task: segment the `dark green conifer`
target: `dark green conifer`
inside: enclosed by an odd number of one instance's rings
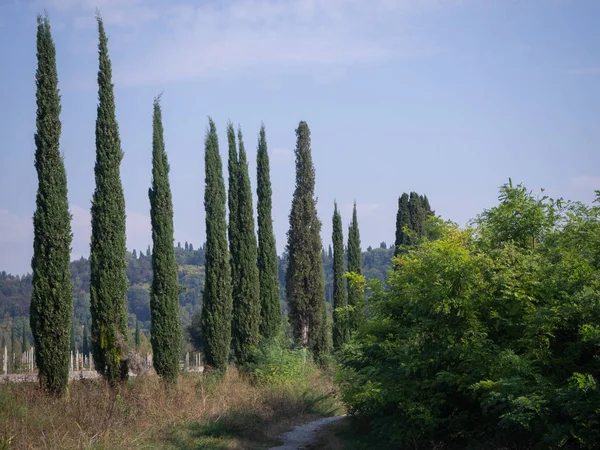
[[[57,395],[64,393],[67,388],[69,371],[69,347],[73,308],[73,287],[70,277],[71,216],[69,212],[66,172],[59,146],[61,130],[60,113],[61,109],[56,64],[56,54],[48,18],[37,16],[37,50],[36,95],[37,109],[35,142],[36,146],[35,163],[39,181],[36,200],[36,208],[33,219],[34,229],[34,254],[32,259],[33,287],[30,309],[30,323],[34,341],[36,362],[39,370],[38,378],[41,388]]]
[[[254,226],[252,196],[247,159],[241,130],[238,129],[239,158],[238,171],[238,191],[237,250],[237,258],[236,265],[238,278],[232,280],[234,287],[233,298],[232,340],[234,353],[238,364],[243,365],[249,361],[253,349],[258,343],[261,306],[260,300],[259,279],[257,264],[257,246]]]
[[[89,342],[88,330],[87,325],[84,324],[83,329],[83,336],[82,349],[82,353],[86,356],[88,355],[90,351]]]
[[[358,226],[356,202],[354,202],[352,221],[349,227],[347,254],[348,264],[348,272],[352,272],[358,274],[362,274],[362,260],[361,249],[360,234]],[[348,304],[354,306],[357,302],[359,300],[353,290],[349,290],[348,300]]]
[[[205,145],[205,197],[204,202],[206,213],[206,257],[205,282],[202,312],[202,333],[206,363],[219,371],[224,372],[227,368],[231,338],[232,303],[231,270],[227,239],[226,206],[226,194],[222,171],[222,164],[219,150],[217,132],[214,122],[209,117],[209,126],[206,134]]]
[[[181,324],[178,298],[179,294],[178,267],[175,259],[172,198],[169,177],[169,165],[164,142],[162,120],[162,114],[159,95],[154,102],[153,121],[152,186],[149,190],[149,194],[153,244],[152,260],[153,278],[150,295],[151,325],[151,342],[153,353],[153,365],[158,375],[168,382],[176,382],[179,370],[179,359],[181,336]]]
[[[134,337],[134,341],[136,349],[136,353],[137,351],[138,353],[141,340],[141,331],[139,326],[139,322],[140,321],[136,320],[136,325]]]
[[[416,243],[420,237],[424,236],[426,232],[426,227],[427,213],[424,208],[422,202],[422,197],[414,191],[410,193],[409,204],[410,217],[411,223],[411,227],[414,232],[413,239],[411,243]]]
[[[347,306],[347,292],[346,283],[344,279],[344,245],[341,215],[340,215],[337,207],[337,203],[334,203],[333,226],[333,231],[332,235],[333,243],[333,334],[333,345],[336,350],[348,341],[349,337],[348,321],[340,320],[335,308],[342,308]]]
[[[23,353],[29,351],[30,346],[29,344],[29,340],[27,334],[26,324],[24,319],[22,326],[21,352]]]
[[[310,347],[319,359],[319,339],[323,322],[323,311],[325,300],[325,294],[322,257],[321,258],[322,244],[320,235],[321,223],[317,217],[315,193],[315,173],[311,153],[310,131],[306,122],[301,121],[296,131],[297,141],[295,152],[296,160],[296,184],[289,217],[290,227],[287,236],[288,266],[286,274],[286,292],[290,310],[289,317],[295,340],[304,347]]]
[[[406,225],[410,229],[412,229],[409,205],[409,197],[407,193],[403,193],[398,201],[398,210],[396,218],[396,227],[395,250],[395,255],[399,254],[405,246],[409,244],[409,236],[405,233],[404,228]]]
[[[128,284],[126,273],[126,216],[124,195],[120,175],[120,165],[123,155],[116,118],[111,65],[107,45],[108,41],[101,17],[97,15],[99,38],[98,104],[96,126],[96,151],[95,176],[96,186],[91,207],[92,225],[90,260],[90,295],[92,326],[91,332],[93,356],[96,370],[112,384],[126,380],[128,372],[126,357],[128,332],[126,303]]]
[[[228,150],[228,196],[229,216],[228,231],[230,255],[232,287],[233,298],[235,298],[237,293],[237,281],[239,278],[239,270],[238,266],[239,262],[239,214],[238,210],[239,196],[239,159],[236,144],[236,137],[232,122],[227,122],[227,128]]]
[[[281,329],[282,315],[280,300],[280,291],[278,275],[278,260],[276,250],[276,243],[273,229],[272,214],[272,191],[270,177],[270,167],[264,123],[260,130],[257,152],[257,186],[258,246],[258,262],[261,308],[260,335],[266,339],[270,339],[278,335]]]

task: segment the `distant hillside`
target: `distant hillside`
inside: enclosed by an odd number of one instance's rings
[[[32,290],[32,275],[16,276],[0,271],[0,339],[9,340],[11,328],[14,323],[19,330],[25,326],[31,343],[31,337],[28,324],[29,307]],[[190,325],[192,314],[200,307],[204,280],[204,271],[205,257],[204,248],[195,249],[186,243],[185,247],[177,246],[175,250],[176,258],[179,268],[179,281],[183,291],[179,297],[180,311],[183,326]],[[135,328],[136,320],[140,322],[140,327],[145,331],[150,329],[149,291],[152,279],[151,256],[149,248],[146,253],[127,252],[128,261],[127,272],[130,285],[127,296],[130,328]],[[75,341],[81,341],[81,325],[90,322],[90,302],[89,287],[90,271],[89,262],[85,257],[71,263],[71,277],[74,287],[74,317]],[[384,281],[393,255],[393,247],[387,248],[385,243],[381,243],[379,248],[369,248],[362,254],[363,264],[363,272],[367,279],[376,278]],[[328,251],[323,251],[323,258],[325,277],[326,299],[331,304],[333,273],[333,259]],[[279,259],[279,276],[281,287],[281,300],[285,305],[285,272],[287,265],[287,253],[284,252]],[[19,340],[23,331],[18,331]]]

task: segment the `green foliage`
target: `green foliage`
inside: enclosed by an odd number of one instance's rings
[[[346,284],[343,277],[345,272],[344,267],[344,243],[341,217],[337,208],[337,203],[334,203],[333,226],[332,238],[333,242],[333,316],[333,345],[335,349],[339,348],[349,340],[349,323],[341,319],[338,315],[337,309],[346,307],[348,303]]]
[[[272,192],[270,176],[269,158],[264,125],[261,125],[257,150],[257,211],[258,233],[258,257],[257,264],[259,272],[259,278],[261,309],[260,334],[265,340],[273,339],[281,332],[282,315],[280,299],[280,290],[278,274],[278,262],[272,217]]]
[[[232,340],[234,354],[239,365],[245,365],[251,357],[252,349],[259,343],[259,329],[261,304],[260,299],[258,270],[257,265],[257,247],[254,229],[252,194],[248,170],[248,165],[241,130],[238,130],[239,158],[238,171],[238,194],[237,247],[236,259],[231,259],[237,269],[237,279],[232,280],[234,288],[233,297]]]
[[[128,286],[126,272],[126,241],[125,200],[120,175],[120,165],[123,155],[116,118],[111,65],[107,47],[108,41],[101,18],[98,14],[97,19],[99,35],[98,103],[96,126],[96,161],[94,170],[96,185],[91,207],[92,227],[90,258],[91,275],[90,286],[92,351],[96,370],[112,384],[126,380],[128,372],[126,359],[128,334],[126,301]]]
[[[66,173],[59,145],[61,130],[60,113],[61,109],[56,66],[56,54],[48,18],[38,16],[37,41],[36,101],[37,107],[35,142],[36,146],[35,165],[38,176],[38,186],[34,219],[34,253],[32,261],[33,272],[30,311],[30,322],[35,344],[35,357],[39,371],[39,380],[41,388],[61,396],[67,389],[69,365],[69,346],[73,309],[73,286],[69,276],[70,247],[72,242],[71,221],[68,202]],[[28,347],[26,331],[23,325],[22,348]]]
[[[205,197],[204,202],[206,213],[206,272],[202,312],[202,333],[206,363],[222,373],[227,369],[231,339],[232,299],[231,269],[228,252],[226,214],[226,199],[221,160],[219,152],[217,131],[214,122],[209,117],[209,126],[206,133],[205,146]]]
[[[306,352],[306,348],[290,348],[289,344],[282,338],[278,337],[270,340],[264,340],[254,351],[251,362],[247,364],[246,370],[257,383],[268,385],[272,385],[293,384],[303,382],[309,374],[315,372],[315,366],[311,364],[312,360],[310,353]]]
[[[600,369],[598,354],[600,339],[600,208],[535,197],[522,186],[503,185],[498,206],[479,215],[474,229],[461,230],[454,224],[430,219],[428,232],[437,240],[425,240],[398,256],[388,280],[389,291],[372,285],[362,322],[353,341],[342,350],[340,380],[349,410],[370,426],[374,433],[397,447],[428,448],[429,442],[444,442],[448,447],[469,448],[519,447],[593,449],[600,439],[597,413],[600,397],[597,386]]]
[[[358,225],[356,206],[356,201],[354,204],[352,222],[349,228],[348,245],[348,272],[358,274],[358,275],[362,274],[362,267],[360,243],[360,237]],[[348,305],[353,306],[362,302],[364,300],[360,296],[360,292],[354,289],[348,288]],[[350,322],[349,327],[351,331],[355,328],[355,323]]]
[[[405,227],[411,227],[411,223],[409,205],[409,197],[407,193],[403,193],[398,201],[398,210],[396,218],[396,235],[395,242],[396,254],[400,252],[403,247],[409,244],[409,238],[405,229]]]
[[[178,297],[179,293],[178,272],[173,243],[174,238],[172,197],[169,179],[169,165],[164,142],[160,97],[156,97],[153,107],[153,115],[152,186],[149,190],[149,194],[153,244],[152,262],[153,276],[150,299],[151,313],[151,341],[153,353],[153,364],[157,374],[169,382],[176,382],[179,369],[179,351],[182,331],[180,322]],[[136,349],[139,348],[139,327],[136,323]]]
[[[310,131],[306,122],[301,121],[296,131],[297,140],[295,152],[296,160],[296,184],[289,217],[290,227],[287,236],[288,265],[285,279],[286,283],[286,292],[290,310],[289,317],[292,326],[294,339],[304,347],[310,347],[316,355],[319,351],[319,338],[323,317],[323,310],[325,295],[321,252],[322,244],[320,235],[321,223],[317,217],[315,192],[315,172],[311,154]]]

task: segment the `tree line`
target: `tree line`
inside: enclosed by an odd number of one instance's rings
[[[204,143],[205,179],[206,242],[202,248],[205,265],[205,278],[199,322],[206,363],[216,371],[225,372],[231,357],[241,368],[250,362],[257,346],[282,334],[284,322],[280,300],[280,267],[272,224],[272,193],[265,127],[261,125],[257,146],[257,205],[258,241],[254,231],[254,214],[247,158],[241,129],[227,123],[228,165],[228,193],[226,189],[215,122],[209,117]],[[34,218],[34,247],[30,323],[35,344],[40,386],[50,392],[61,395],[67,387],[69,344],[72,337],[73,283],[69,276],[69,256],[72,237],[67,196],[67,177],[59,146],[61,127],[56,54],[48,17],[38,16],[37,43],[38,68],[36,74],[37,123],[35,163],[38,175],[38,188]],[[347,272],[359,276],[363,273],[356,203],[348,233],[348,244],[344,250],[340,215],[334,203],[333,249],[329,251],[333,264],[333,324],[329,317],[323,264],[326,255],[321,240],[321,223],[316,212],[315,171],[312,159],[310,129],[304,120],[296,128],[296,178],[290,213],[286,247],[285,294],[289,309],[288,318],[294,340],[299,346],[311,350],[316,361],[325,364],[332,348],[340,349],[348,341],[358,323],[364,295],[347,280],[344,264],[347,258]],[[123,157],[115,112],[115,101],[107,38],[101,16],[97,15],[99,41],[98,100],[95,134],[96,139],[95,186],[91,207],[92,229],[90,248],[90,303],[91,323],[89,339],[96,369],[113,386],[127,379],[128,324],[127,314],[128,274],[125,225],[125,202],[119,168]],[[148,192],[152,230],[153,250],[145,255],[152,260],[152,280],[150,290],[151,341],[155,371],[168,383],[176,382],[179,369],[179,352],[182,332],[178,299],[181,292],[174,239],[172,197],[169,178],[169,166],[164,139],[159,95],[153,102],[152,181]],[[426,197],[412,193],[408,202],[408,221],[399,232],[421,237],[426,231],[426,217],[433,215]],[[402,241],[400,245],[408,247],[413,241]],[[136,337],[140,334],[136,321]]]

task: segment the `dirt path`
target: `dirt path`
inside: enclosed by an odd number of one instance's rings
[[[300,450],[314,439],[317,433],[325,426],[341,419],[345,416],[335,416],[317,420],[300,425],[290,431],[285,433],[281,437],[284,443],[280,446],[271,448],[270,450]]]

